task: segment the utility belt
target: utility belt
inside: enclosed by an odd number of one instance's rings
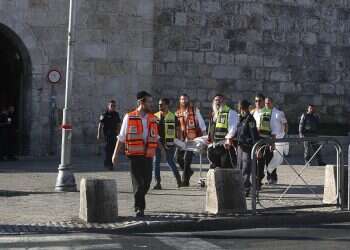
[[[220,146],[224,146],[225,142],[225,140],[221,140],[221,141],[210,143],[208,146],[208,148],[215,148]]]

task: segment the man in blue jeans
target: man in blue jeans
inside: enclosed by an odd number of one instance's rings
[[[177,123],[175,114],[169,111],[169,99],[165,98],[159,99],[159,112],[155,113],[155,115],[158,119],[158,129],[160,138],[160,142],[158,147],[156,151],[156,155],[154,160],[155,168],[155,176],[156,184],[153,189],[159,190],[162,189],[161,184],[160,168],[161,156],[161,152],[163,148],[166,155],[166,159],[168,164],[172,171],[176,179],[178,187],[181,187],[181,178],[176,165],[174,158],[175,149],[174,140],[176,137],[176,129]]]

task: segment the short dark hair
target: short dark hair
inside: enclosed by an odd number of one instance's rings
[[[189,97],[186,93],[184,93],[179,96],[181,97],[182,96],[190,98]]]
[[[115,104],[117,102],[114,100],[110,100],[109,103],[111,104]]]
[[[254,96],[260,99],[263,99],[264,101],[265,97],[262,93],[258,93]]]
[[[138,92],[136,96],[137,98],[137,100],[141,100],[142,101],[147,97],[152,97],[152,95],[145,91],[141,91],[139,92]]]
[[[264,99],[267,99],[271,101],[273,104],[273,98],[269,96],[268,96]]]
[[[162,101],[164,104],[169,105],[170,104],[170,100],[167,98],[161,98],[160,101]]]
[[[248,101],[244,99],[245,100],[242,100],[238,103],[239,107],[246,110],[249,109],[250,104],[249,101]]]
[[[308,104],[308,107],[315,107],[315,105],[313,104]]]

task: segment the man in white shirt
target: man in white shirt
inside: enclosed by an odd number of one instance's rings
[[[212,112],[209,124],[209,142],[211,143],[208,149],[208,157],[211,162],[210,168],[222,167],[223,168],[233,168],[236,164],[236,154],[232,144],[237,128],[238,120],[238,116],[237,112],[233,110],[225,104],[225,97],[221,94],[215,94],[212,104]]]
[[[262,94],[257,94],[255,97],[255,109],[252,110],[251,113],[255,119],[260,138],[269,138],[273,136],[271,132],[272,132],[271,110],[267,109],[264,104],[265,104],[265,96]],[[264,171],[265,173],[265,166],[267,167],[273,156],[272,150],[270,145],[264,144],[258,149],[257,154],[257,189],[260,189],[262,185],[262,181],[265,176]]]
[[[283,111],[279,110],[273,106],[273,101],[271,97],[267,97],[265,100],[265,107],[271,110],[271,131],[272,137],[276,139],[280,139],[284,138],[287,133],[288,129],[288,125],[287,120]],[[288,146],[288,143],[275,143],[274,151],[273,152],[273,156],[267,167],[267,179],[269,184],[277,184],[277,171],[276,167],[280,165],[283,161],[284,148]]]
[[[206,134],[206,126],[201,114],[198,108],[194,107],[190,101],[187,94],[182,94],[179,99],[179,105],[177,110],[175,114],[179,123],[177,134],[178,139],[183,141],[187,141],[195,139],[195,138]],[[180,167],[183,171],[182,186],[189,186],[190,179],[193,174],[191,167],[193,152],[189,151],[179,150],[177,152],[177,161]]]
[[[118,154],[122,147],[125,146],[125,153],[130,160],[130,168],[134,197],[134,204],[135,212],[137,217],[143,217],[146,204],[145,197],[150,187],[152,179],[152,164],[158,144],[159,137],[158,132],[157,118],[151,113],[152,101],[152,96],[144,90],[137,93],[137,107],[134,111],[130,112],[124,116],[121,128],[112,159],[113,164],[116,165],[118,158]]]

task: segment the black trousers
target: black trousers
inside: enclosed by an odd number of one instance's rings
[[[143,156],[133,156],[129,157],[130,161],[130,169],[132,181],[134,197],[134,205],[135,211],[140,210],[144,210],[146,206],[145,197],[150,187],[152,179],[152,168],[153,158],[147,158]]]
[[[252,168],[251,153],[251,147],[243,147],[239,145],[237,149],[237,167],[241,170],[243,177],[243,183],[246,191],[249,191],[251,186],[251,180],[250,182]]]
[[[233,168],[237,165],[236,154],[235,149],[231,147],[229,150],[226,150],[223,145],[219,145],[214,148],[215,147],[209,147],[207,152],[208,156],[208,158],[211,162],[210,168],[214,168],[218,167],[225,168]]]
[[[309,160],[316,151],[319,148],[320,144],[313,142],[304,142],[304,157],[305,163],[309,161]],[[321,153],[321,150],[316,154],[315,158],[317,159],[319,165],[324,165]]]
[[[8,149],[9,145],[8,136],[8,130],[5,128],[1,127],[0,130],[0,160],[4,158],[6,156],[8,156]]]
[[[264,171],[273,157],[273,151],[271,151],[269,145],[263,145],[261,151],[260,149],[258,150],[259,154],[259,156],[257,159],[257,173],[258,185],[261,185],[262,180],[265,176]]]
[[[185,180],[189,180],[190,176],[194,173],[193,172],[191,168],[192,160],[193,156],[193,152],[189,151],[178,150],[177,153],[177,162],[180,166],[181,169],[183,169],[183,179]]]
[[[116,134],[108,134],[106,135],[105,136],[105,155],[104,166],[107,167],[113,167],[112,158],[116,143],[117,137],[116,139]]]

